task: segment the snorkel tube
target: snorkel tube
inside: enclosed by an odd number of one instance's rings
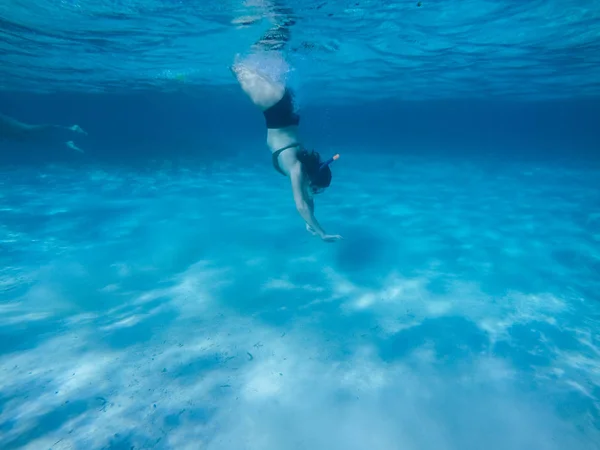
[[[320,172],[322,170],[331,164],[334,161],[338,159],[339,159],[340,155],[339,154],[335,154],[334,156],[330,158],[326,161],[320,164],[319,169]]]

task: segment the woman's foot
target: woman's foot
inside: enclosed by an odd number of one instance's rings
[[[84,153],[84,151],[76,146],[73,141],[69,141],[64,144],[68,145],[66,146],[78,152],[83,153]]]
[[[71,131],[82,134],[87,135],[88,133],[82,129],[79,125],[73,125],[67,128],[71,130]]]
[[[232,25],[237,25],[241,27],[248,26],[254,24],[259,21],[262,20],[262,16],[240,16],[242,17],[237,17],[231,20]]]

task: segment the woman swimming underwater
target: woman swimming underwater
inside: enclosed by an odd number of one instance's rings
[[[306,223],[306,228],[311,234],[319,236],[323,241],[332,242],[339,240],[342,236],[327,234],[314,216],[314,195],[320,193],[330,185],[332,176],[329,164],[337,159],[337,155],[325,162],[321,161],[319,154],[305,149],[299,137],[298,128],[300,117],[294,110],[293,91],[286,86],[281,73],[273,79],[252,66],[266,63],[283,73],[286,65],[282,52],[289,39],[289,27],[293,25],[294,21],[286,10],[282,18],[281,9],[276,16],[280,23],[268,31],[253,47],[254,54],[243,61],[236,61],[231,68],[243,90],[257,107],[262,111],[266,121],[267,131],[267,144],[272,153],[272,162],[275,170],[290,179],[294,200],[297,210]]]
[[[37,125],[27,124],[5,115],[0,114],[0,140],[7,140],[25,142],[39,139],[48,140],[53,139],[53,133],[58,130],[70,131],[69,132],[88,135],[79,125],[65,126],[49,124],[41,124]],[[72,149],[83,153],[83,151],[74,144],[73,141],[66,141],[65,144]]]

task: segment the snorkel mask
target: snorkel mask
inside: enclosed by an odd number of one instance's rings
[[[316,167],[311,177],[311,189],[314,194],[318,194],[322,192],[330,185],[331,179],[331,172],[328,166],[335,160],[339,159],[339,154],[336,155],[321,163]]]

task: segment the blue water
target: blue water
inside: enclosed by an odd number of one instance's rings
[[[9,449],[430,450],[600,450],[600,68],[600,1],[501,1],[289,2],[298,18],[288,53],[306,141],[325,155],[338,153],[332,186],[316,200],[316,214],[328,232],[342,234],[345,240],[328,245],[309,235],[295,209],[287,180],[272,169],[262,118],[235,84],[228,68],[237,52],[244,52],[269,26],[265,18],[240,28],[240,17],[268,15],[274,6],[265,1],[239,2],[12,0],[0,4],[0,112],[27,123],[80,124],[89,134],[73,138],[84,153],[73,152],[57,140],[26,143],[0,141],[0,448]]]

